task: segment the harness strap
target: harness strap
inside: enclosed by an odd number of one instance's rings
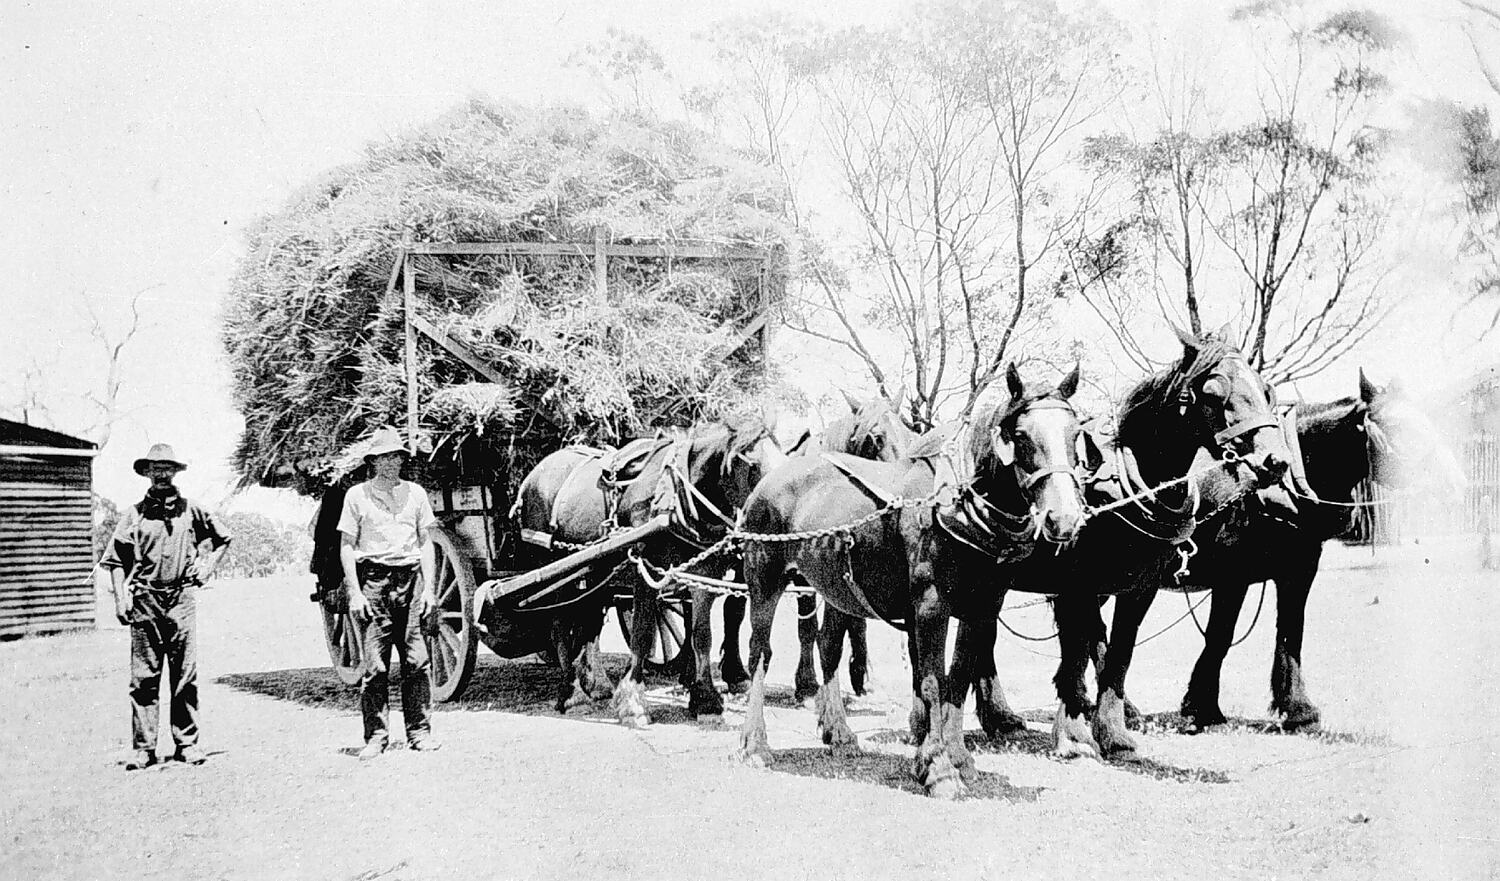
[[[883,505],[890,505],[901,497],[860,476],[852,467],[829,454],[824,452],[822,459],[832,465],[862,488],[873,495]]]
[[[1222,446],[1229,441],[1262,428],[1280,428],[1280,423],[1274,418],[1268,416],[1264,418],[1253,420],[1247,420],[1227,427],[1213,435],[1216,445]]]

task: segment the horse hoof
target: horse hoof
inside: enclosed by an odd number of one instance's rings
[[[727,693],[737,695],[743,695],[749,692],[750,684],[749,680],[741,680],[737,681],[730,681],[726,682],[726,689]]]
[[[1321,730],[1320,717],[1316,715],[1309,717],[1284,719],[1281,726],[1283,731],[1287,733],[1313,733]]]
[[[737,753],[737,758],[740,763],[747,767],[764,769],[771,765],[772,759],[769,751],[741,749]]]
[[[962,799],[968,795],[969,791],[968,787],[957,774],[943,776],[927,785],[926,792],[929,797],[939,800],[945,800],[950,801]]]
[[[988,738],[994,740],[1026,729],[1026,724],[1023,718],[1013,713],[988,715],[981,720],[981,726]]]

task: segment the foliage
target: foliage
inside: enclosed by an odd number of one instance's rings
[[[403,323],[400,296],[386,296],[394,259],[403,242],[581,242],[579,257],[414,258],[417,312],[472,350],[509,380],[501,387],[478,386],[470,369],[426,342],[417,346],[422,442],[440,450],[509,448],[516,439],[543,446],[573,439],[610,443],[659,425],[682,425],[747,406],[764,382],[756,346],[737,348],[731,327],[780,297],[802,237],[779,218],[782,186],[767,168],[684,125],[617,113],[600,117],[573,107],[521,107],[474,100],[415,132],[370,147],[364,160],[331,172],[258,226],[226,300],[222,336],[233,372],[235,401],[246,421],[234,461],[244,483],[289,484],[311,493],[335,478],[334,463],[374,426],[404,423]],[[720,260],[611,259],[605,301],[597,297],[590,251],[596,232],[613,242],[744,245],[768,249],[770,264]]]
[[[910,423],[929,427],[947,402],[950,415],[968,413],[1008,360],[1047,352],[1049,300],[1028,285],[1028,278],[1059,256],[1058,244],[1090,202],[1060,198],[1063,186],[1055,172],[1075,131],[1112,97],[1102,30],[1047,3],[944,2],[916,9],[887,28],[801,28],[783,18],[766,18],[721,29],[714,44],[727,73],[724,85],[694,92],[690,105],[713,119],[728,119],[785,174],[794,195],[788,213],[802,226],[816,220],[797,185],[826,166],[841,184],[842,207],[858,234],[839,254],[812,253],[806,263],[809,289],[789,315],[794,328],[842,346],[865,367],[880,394],[891,401],[903,396]],[[800,154],[790,146],[804,130],[818,146],[816,155]],[[899,341],[897,365],[881,336]]]
[[[119,507],[109,499],[97,493],[92,493],[92,503],[93,541],[95,560],[101,559],[107,550],[119,518]]]
[[[304,531],[253,512],[235,512],[223,516],[225,526],[233,537],[216,570],[216,577],[243,578],[263,577],[305,566],[311,552],[311,541]]]
[[[1116,134],[1092,138],[1084,157],[1100,175],[1130,192],[1130,212],[1074,240],[1070,282],[1108,322],[1128,318],[1129,304],[1154,293],[1161,313],[1199,333],[1204,329],[1203,311],[1211,305],[1244,327],[1243,346],[1252,363],[1274,381],[1289,381],[1318,373],[1365,337],[1385,315],[1373,263],[1388,211],[1376,179],[1387,137],[1370,120],[1389,86],[1375,65],[1380,53],[1396,44],[1400,36],[1383,18],[1363,10],[1346,10],[1309,25],[1272,3],[1239,9],[1236,17],[1283,34],[1284,42],[1263,49],[1258,112],[1247,122],[1206,129],[1191,111],[1168,114],[1161,129],[1147,139]],[[1199,274],[1214,266],[1239,279],[1231,290],[1204,294]],[[1166,260],[1180,281],[1125,273],[1131,262]],[[1137,363],[1146,364],[1145,352],[1126,325],[1116,338]],[[1163,106],[1197,108],[1196,98],[1166,93]]]

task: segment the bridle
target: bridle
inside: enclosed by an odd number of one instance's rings
[[[1040,517],[1035,496],[1036,488],[1048,478],[1054,476],[1063,476],[1069,479],[1081,510],[1087,511],[1084,490],[1084,469],[1081,455],[1079,464],[1070,467],[1052,466],[1026,472],[1014,458],[1010,465],[1014,479],[1030,502],[1030,515],[1035,522],[1037,535],[1055,543],[1063,543],[1053,536],[1045,535],[1045,518]],[[992,449],[999,449],[1001,444],[1012,443],[1004,438],[1009,433],[1004,426],[1013,426],[1022,415],[1036,410],[1047,409],[1059,409],[1067,411],[1077,421],[1077,412],[1067,400],[1047,396],[1018,402],[1009,408],[991,434]]]
[[[1280,424],[1274,416],[1275,406],[1274,388],[1262,383],[1263,388],[1268,404],[1263,414],[1239,420],[1214,433],[1209,451],[1217,458],[1228,463],[1235,463],[1241,460],[1241,454],[1236,444],[1238,440],[1258,430],[1265,428],[1280,429]],[[1185,413],[1186,409],[1197,404],[1197,393],[1191,383],[1178,394],[1179,414]],[[1232,388],[1232,376],[1217,367],[1203,376],[1203,382],[1217,379],[1228,388]],[[1241,361],[1245,370],[1249,372],[1249,367],[1240,356],[1225,356],[1220,363],[1233,359]]]

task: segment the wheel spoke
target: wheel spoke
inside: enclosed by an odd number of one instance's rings
[[[441,649],[441,640],[433,640],[428,642],[431,667],[431,678],[436,685],[446,682],[449,677],[449,667],[448,660]]]

